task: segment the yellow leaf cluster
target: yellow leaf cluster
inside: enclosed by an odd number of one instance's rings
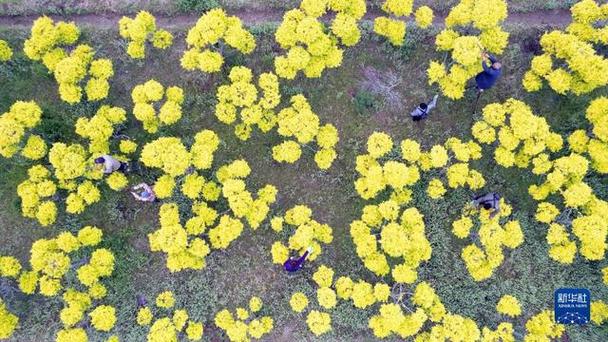
[[[21,291],[27,294],[33,294],[37,292],[45,296],[54,296],[59,294],[63,286],[64,279],[72,267],[71,254],[86,247],[98,245],[101,241],[103,231],[94,227],[84,227],[75,235],[69,232],[62,232],[57,237],[49,239],[42,239],[35,241],[31,248],[30,265],[32,270],[23,270],[18,277],[19,287]],[[100,279],[111,275],[114,268],[114,256],[108,249],[98,248],[92,252],[88,262],[78,268],[76,274],[80,283],[88,288],[88,292],[79,292],[67,287],[64,296],[67,307],[62,311],[61,319],[66,328],[78,323],[82,318],[84,311],[90,307],[91,299],[100,299],[106,296],[105,287],[101,284]]]
[[[100,180],[103,176],[101,169],[94,167],[92,157],[82,145],[76,144],[54,143],[49,152],[48,158],[53,170],[52,179],[49,175],[45,176],[41,186],[45,189],[41,192],[50,194],[42,197],[49,197],[58,189],[67,191],[68,195],[65,200],[66,206],[66,212],[73,214],[79,214],[83,212],[86,207],[95,203],[101,199],[101,193],[94,181]],[[23,197],[33,196],[31,183],[39,183],[33,178],[38,178],[47,172],[36,166],[29,179],[23,182]],[[51,204],[45,203],[45,207],[46,215],[38,214],[47,218],[46,220],[38,219],[41,223],[45,221],[49,224],[53,223],[56,210]],[[26,199],[28,208],[33,208],[32,204],[37,203],[33,197]],[[32,213],[31,211],[23,211],[25,217],[31,217]]]
[[[315,310],[312,310],[308,315],[306,319],[306,324],[308,324],[308,328],[315,336],[319,336],[325,334],[331,330],[331,317],[328,313]]]
[[[161,137],[145,145],[140,156],[140,161],[145,165],[149,167],[158,168],[162,170],[168,175],[175,177],[183,175],[191,164],[191,155],[179,138],[173,137]]]
[[[95,52],[89,45],[81,44],[72,49],[68,52],[68,47],[76,43],[80,35],[80,31],[74,23],[59,22],[55,23],[48,17],[44,16],[35,20],[31,30],[31,34],[24,44],[24,51],[27,57],[33,60],[40,61],[53,73],[59,86],[59,93],[62,100],[71,104],[80,102],[83,90],[82,83],[88,75],[89,79],[84,87],[89,101],[97,101],[107,97],[109,90],[109,80],[113,75],[113,66],[110,59],[93,59]]]
[[[310,331],[317,336],[319,336],[331,331],[331,317],[328,313],[322,312],[316,310],[312,310],[308,315],[306,321]]]
[[[312,247],[313,251],[307,258],[307,260],[315,260],[322,252],[321,244],[330,244],[333,240],[332,228],[326,224],[322,224],[312,218],[312,210],[306,206],[302,205],[297,205],[286,211],[284,217],[275,216],[273,219],[276,223],[281,218],[281,231],[293,231],[289,237],[288,242],[286,247],[281,241],[276,241],[272,249],[273,259],[273,263],[279,264],[283,264],[292,250],[298,255],[303,254],[308,247]]]
[[[5,304],[1,298],[0,300],[0,339],[7,339],[11,337],[14,331],[17,327],[19,322],[19,318],[15,315],[8,311]]]
[[[510,295],[503,295],[497,304],[496,309],[499,313],[512,317],[520,316],[521,312],[521,307],[518,300],[514,297]]]
[[[160,49],[165,49],[172,45],[173,39],[173,35],[168,31],[161,29],[157,29],[155,17],[147,11],[141,11],[133,18],[123,16],[118,22],[120,36],[128,41],[127,52],[132,59],[141,59],[145,57],[145,48],[146,42],[151,41],[153,46]]]
[[[291,297],[290,301],[290,305],[293,311],[297,313],[299,313],[303,312],[306,307],[307,307],[309,302],[308,299],[305,294],[300,292],[295,292]]]
[[[110,139],[114,132],[116,126],[126,121],[127,119],[125,110],[119,107],[113,107],[105,105],[100,107],[94,116],[90,118],[78,118],[75,127],[76,134],[80,135],[82,137],[89,139],[89,152],[93,154],[108,154],[110,151]]]
[[[184,334],[187,339],[191,341],[202,341],[204,327],[202,323],[190,319],[188,311],[184,309],[172,309],[175,305],[176,300],[172,291],[165,291],[157,295],[155,302],[156,307],[160,309],[158,315],[166,315],[167,310],[171,311],[172,315],[167,316],[160,318],[156,318],[151,306],[143,306],[138,310],[136,319],[138,324],[144,326],[150,326],[147,337],[147,341],[152,342],[177,341],[178,334]]]
[[[416,270],[420,263],[430,259],[431,247],[425,236],[422,216],[416,208],[409,208],[403,211],[411,200],[413,192],[412,187],[421,180],[421,171],[446,168],[447,182],[450,188],[455,188],[467,186],[474,190],[484,186],[485,182],[482,174],[469,168],[468,161],[481,159],[481,147],[473,141],[463,142],[456,138],[450,138],[442,145],[435,145],[427,152],[423,152],[416,141],[408,139],[402,140],[400,155],[395,150],[392,138],[384,132],[374,132],[367,141],[367,154],[357,156],[356,169],[360,176],[355,182],[355,187],[360,197],[366,200],[372,200],[389,190],[388,199],[373,205],[365,206],[360,219],[351,223],[350,231],[359,257],[363,260],[366,267],[377,275],[385,275],[392,271],[393,279],[400,283],[414,283],[417,278]],[[433,177],[427,188],[427,192],[432,199],[439,199],[447,192],[442,181]],[[398,264],[390,268],[388,258],[403,258],[403,264]],[[379,233],[380,240],[375,239]],[[450,166],[450,161],[456,161]]]
[[[552,312],[548,310],[543,310],[543,311],[535,315],[528,319],[525,325],[526,331],[525,339],[530,340],[544,340],[557,339],[562,336],[566,328],[561,324],[555,323]]]
[[[236,318],[228,309],[224,309],[218,312],[215,316],[214,322],[216,326],[225,332],[229,340],[234,342],[247,341],[254,339],[259,339],[272,331],[274,324],[273,318],[269,316],[261,316],[258,313],[261,308],[261,301],[258,297],[253,297],[252,300],[259,301],[259,310],[251,310],[251,312],[244,308],[236,308]]]
[[[374,21],[374,32],[379,35],[387,38],[391,44],[398,46],[402,46],[405,40],[406,28],[405,17],[411,16],[413,11],[413,0],[402,1],[396,0],[386,0],[382,6],[382,10],[386,13],[393,16],[402,18],[396,18],[385,16],[379,16]],[[429,27],[432,23],[434,14],[432,9],[427,6],[420,6],[415,12],[415,21],[418,26],[424,29]]]
[[[222,55],[218,50],[218,46],[225,44],[245,54],[250,54],[255,48],[256,44],[254,36],[244,28],[240,19],[235,16],[229,16],[223,9],[217,8],[209,11],[200,17],[194,27],[189,30],[186,39],[188,50],[185,51],[181,59],[181,66],[187,70],[193,70],[197,69],[207,73],[219,72],[224,62]]]
[[[339,44],[349,47],[355,45],[359,42],[361,33],[357,25],[366,12],[366,4],[364,0],[349,1],[343,0],[321,1],[302,1],[300,8],[287,11],[275,34],[275,40],[283,49],[288,50],[286,54],[274,58],[276,74],[281,78],[294,79],[299,71],[303,71],[307,78],[319,78],[325,69],[338,67],[342,64],[343,50]],[[337,14],[331,22],[329,33],[320,17],[329,11],[333,11]]]
[[[106,332],[111,330],[114,326],[116,319],[115,308],[107,305],[102,305],[97,307],[92,311],[88,314],[91,318],[91,324],[96,330]]]
[[[494,158],[497,164],[507,168],[511,167],[526,168],[532,163],[534,167],[532,171],[536,174],[545,174],[552,169],[552,164],[547,153],[560,151],[563,146],[563,140],[560,135],[552,131],[545,118],[534,114],[527,104],[518,100],[510,99],[502,104],[494,103],[487,105],[483,110],[483,119],[476,122],[472,128],[472,133],[476,140],[483,144],[491,144],[498,140],[498,144],[494,151]]]
[[[559,262],[567,264],[572,263],[578,250],[585,259],[592,260],[602,260],[605,254],[608,231],[607,216],[608,202],[598,198],[591,187],[582,180],[589,171],[590,162],[580,154],[572,153],[571,154],[554,160],[551,172],[547,173],[542,184],[530,186],[529,193],[538,201],[544,201],[550,194],[557,193],[561,198],[563,207],[577,209],[573,219],[566,224],[558,220],[558,214],[564,210],[549,202],[541,202],[538,206],[536,216],[537,221],[548,224],[549,228],[546,238],[550,247],[549,254],[551,258]],[[579,240],[579,247],[572,238],[572,234]]]
[[[269,206],[276,201],[277,188],[268,184],[257,191],[257,198],[247,189],[245,180],[251,171],[245,160],[237,160],[220,167],[214,173],[215,179],[209,179],[195,171],[191,172],[180,180],[182,193],[192,201],[190,212],[192,216],[182,225],[179,214],[179,209],[177,203],[167,203],[162,205],[159,214],[161,227],[156,231],[148,235],[151,250],[167,253],[167,267],[173,272],[189,269],[201,269],[205,267],[205,258],[213,249],[225,249],[242,233],[245,221],[255,231],[266,218],[270,210]],[[172,196],[177,178],[181,175],[181,171],[173,174],[168,173],[160,177],[153,188],[158,197],[168,198]],[[220,142],[213,131],[201,131],[197,136],[195,144],[197,153],[214,150]],[[223,198],[222,208],[230,208],[221,216],[214,207]],[[211,168],[212,158],[205,161],[205,165],[197,165],[205,169]],[[201,238],[202,233],[208,235],[208,240]],[[167,147],[167,144],[161,144],[157,147]]]
[[[331,124],[326,124],[321,126],[319,117],[313,111],[308,101],[303,95],[299,94],[292,97],[290,106],[280,111],[277,116],[277,131],[281,136],[291,140],[285,140],[280,144],[273,147],[273,159],[282,162],[293,163],[299,160],[302,152],[301,147],[307,146],[312,149],[309,145],[315,142],[321,148],[315,151],[315,161],[318,167],[323,170],[329,169],[337,156],[335,146],[339,140],[337,129]]]
[[[379,338],[387,338],[394,334],[395,334],[402,338],[412,337],[420,331],[427,320],[427,315],[425,314],[423,309],[418,308],[415,312],[405,315],[400,305],[391,303],[392,304],[383,304],[379,310],[379,314],[372,316],[369,320],[369,326],[372,330],[375,336]]]
[[[8,112],[3,113],[0,117],[0,155],[6,158],[10,158],[20,151],[22,155],[28,159],[35,160],[43,158],[46,154],[46,144],[42,138],[36,135],[30,135],[25,144],[22,144],[29,130],[34,128],[41,122],[42,110],[34,101],[24,102],[26,101],[16,101],[10,108]]]
[[[9,44],[4,40],[0,40],[0,62],[5,62],[11,59],[13,55],[13,52]]]
[[[559,94],[564,95],[571,92],[577,95],[585,94],[608,84],[608,60],[595,49],[608,44],[608,30],[606,30],[605,21],[608,17],[608,4],[599,5],[595,0],[582,0],[571,7],[572,21],[564,31],[556,30],[543,34],[540,43],[544,53],[533,58],[530,70],[525,73],[523,81],[524,88],[528,91],[533,92],[542,89],[544,80],[548,82],[549,87]]]
[[[436,323],[441,322],[447,313],[446,309],[442,303],[440,297],[436,294],[435,290],[431,287],[429,283],[423,281],[416,285],[413,295],[411,299],[412,303],[421,308],[422,308],[427,315],[429,320]]]
[[[17,189],[17,193],[21,200],[21,209],[24,217],[33,218],[37,219],[42,226],[47,226],[54,223],[56,219],[57,211],[56,204],[50,199],[57,191],[57,185],[50,179],[51,175],[50,171],[41,165],[32,166],[28,171],[28,179],[18,185]]]
[[[422,214],[415,208],[409,208],[401,212],[400,208],[394,201],[388,201],[376,206],[368,205],[365,209],[361,220],[351,222],[351,236],[355,244],[358,256],[362,259],[366,267],[378,275],[387,275],[390,270],[387,257],[401,259],[403,263],[395,266],[392,270],[392,275],[395,281],[402,283],[412,283],[417,279],[416,269],[422,262],[430,259],[431,253],[431,246],[424,233],[425,227]],[[374,230],[380,230],[380,244],[376,240]]]
[[[229,125],[238,122],[235,127],[235,133],[239,139],[244,141],[249,139],[252,128],[256,126],[264,133],[266,133],[276,126],[277,118],[274,109],[279,105],[281,98],[279,87],[278,77],[272,73],[264,73],[259,76],[258,85],[261,90],[260,93],[253,83],[253,75],[250,69],[243,67],[234,67],[229,74],[230,84],[220,86],[217,91],[218,104],[216,105],[215,112],[216,117],[222,122]]]
[[[591,321],[596,324],[599,325],[603,324],[604,322],[608,320],[608,304],[607,304],[602,300],[598,300],[596,301],[592,301],[591,306]]]
[[[482,281],[492,276],[494,270],[501,265],[504,259],[503,248],[514,249],[523,243],[524,239],[523,232],[519,223],[517,220],[504,221],[511,213],[511,207],[501,198],[499,205],[501,210],[498,215],[490,218],[490,212],[482,208],[471,212],[464,210],[461,218],[453,222],[452,227],[452,232],[459,238],[463,239],[468,237],[472,228],[478,227],[477,234],[481,248],[474,243],[472,243],[463,248],[461,255],[470,274],[475,281]]]
[[[375,132],[367,139],[367,154],[357,156],[356,170],[361,175],[355,182],[355,187],[360,196],[364,199],[372,199],[387,188],[392,189],[391,199],[401,205],[409,203],[412,192],[410,188],[420,180],[420,172],[443,168],[448,166],[448,185],[453,188],[468,186],[473,189],[480,189],[485,183],[484,177],[478,171],[469,169],[467,162],[481,158],[481,147],[473,141],[463,142],[456,138],[447,139],[444,145],[435,145],[427,152],[422,152],[419,144],[414,140],[406,139],[401,142],[401,161],[394,158],[394,144],[391,138],[386,133]],[[438,178],[429,183],[428,193],[434,198],[441,198],[445,192],[443,184]],[[448,165],[449,159],[461,162]],[[389,159],[382,165],[384,159]]]
[[[182,104],[184,100],[183,90],[179,87],[175,86],[164,88],[162,84],[154,80],[150,80],[142,84],[140,84],[134,87],[131,94],[134,105],[133,111],[134,117],[142,123],[145,130],[150,133],[156,133],[160,127],[168,126],[174,124],[180,120],[182,116]],[[164,97],[165,101],[162,105],[154,103],[161,101]],[[155,106],[160,108],[157,113]]]
[[[568,139],[571,151],[578,153],[587,154],[593,168],[598,172],[602,174],[608,173],[608,98],[604,97],[599,97],[592,101],[586,111],[586,118],[592,125],[592,129],[593,137],[589,137],[587,133],[583,130],[574,131]]]
[[[27,57],[33,60],[42,61],[47,68],[52,71],[60,60],[67,56],[63,48],[75,44],[80,35],[80,31],[73,21],[69,23],[61,21],[56,23],[49,17],[44,16],[35,20],[32,26],[30,38],[24,42],[24,51]]]
[[[436,61],[431,61],[427,71],[430,85],[438,83],[444,95],[452,99],[461,99],[464,95],[466,82],[482,70],[481,63],[481,51],[486,51],[500,55],[508,43],[509,33],[503,30],[501,26],[508,13],[506,0],[493,1],[489,0],[462,0],[456,6],[452,7],[445,21],[446,27],[436,36],[436,46],[438,51],[447,51],[451,53],[453,63],[446,65]],[[471,27],[480,33],[476,35],[471,35]]]
[[[207,243],[208,242],[197,236],[203,232],[192,229],[185,229],[180,223],[178,207],[175,203],[167,203],[162,205],[159,211],[160,228],[152,233],[148,234],[151,252],[160,251],[167,254],[167,266],[171,272],[177,272],[186,269],[202,269],[205,265],[205,257],[212,251]],[[216,213],[213,210],[212,223],[215,221]],[[204,226],[205,222],[201,219],[199,224]]]
[[[387,17],[377,17],[374,21],[374,32],[379,35],[387,38],[392,45],[398,46],[402,46],[404,43],[406,31],[406,22]]]

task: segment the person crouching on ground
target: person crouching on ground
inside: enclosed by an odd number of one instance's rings
[[[104,174],[110,174],[116,171],[127,172],[128,164],[120,161],[116,159],[109,155],[103,155],[93,160],[98,167],[102,167]]]
[[[489,217],[492,218],[500,212],[500,202],[501,196],[498,194],[493,192],[485,195],[475,197],[472,202],[473,206],[477,209],[481,209],[482,208],[491,212]]]
[[[130,192],[134,197],[136,199],[143,202],[155,202],[156,200],[156,196],[154,191],[148,184],[144,183],[140,183],[132,188]]]
[[[429,114],[432,109],[436,107],[437,100],[439,95],[435,95],[432,101],[427,105],[426,103],[422,103],[413,111],[410,114],[414,122],[415,121],[419,121],[426,118]]]
[[[285,270],[286,271],[291,273],[300,270],[303,266],[306,259],[311,252],[312,254],[312,247],[308,247],[303,255],[298,258],[294,258],[290,257],[283,265]]]

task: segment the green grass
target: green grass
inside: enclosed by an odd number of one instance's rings
[[[177,85],[185,88],[186,98],[183,118],[178,124],[153,135],[146,134],[132,117],[122,131],[142,144],[163,135],[176,135],[188,140],[201,129],[212,129],[220,135],[222,142],[218,155],[218,163],[244,157],[254,170],[249,180],[254,189],[270,182],[279,188],[279,200],[272,212],[277,214],[298,203],[310,206],[316,219],[333,226],[334,242],[325,248],[322,256],[296,276],[288,277],[270,261],[270,246],[279,237],[264,227],[255,232],[248,230],[226,251],[212,253],[204,270],[170,274],[166,268],[163,254],[149,252],[147,234],[158,228],[157,215],[158,205],[137,204],[125,193],[104,192],[104,200],[92,206],[81,216],[61,215],[55,225],[46,229],[21,217],[15,188],[24,178],[28,163],[2,159],[0,185],[0,255],[14,255],[27,264],[31,243],[40,238],[56,236],[62,230],[74,231],[82,226],[93,224],[103,228],[105,236],[103,244],[117,255],[115,272],[106,282],[109,292],[106,302],[117,307],[119,320],[114,331],[125,341],[141,341],[147,331],[134,323],[136,293],[151,299],[162,290],[175,290],[180,306],[187,308],[193,318],[204,321],[206,340],[226,340],[212,322],[214,314],[221,309],[245,305],[251,296],[258,295],[265,300],[264,313],[275,317],[275,328],[266,341],[336,341],[373,340],[366,321],[373,312],[357,310],[348,303],[341,303],[333,312],[333,332],[315,339],[308,331],[303,317],[289,311],[288,298],[294,291],[303,291],[313,299],[315,286],[310,279],[315,267],[323,263],[333,267],[337,274],[374,281],[380,280],[365,269],[356,255],[349,234],[349,223],[359,217],[364,203],[353,190],[355,156],[364,152],[366,138],[375,130],[388,132],[397,142],[407,137],[420,141],[425,148],[442,143],[451,136],[469,139],[471,126],[476,119],[470,98],[455,102],[441,97],[437,108],[426,121],[415,123],[408,118],[409,110],[422,100],[429,99],[437,90],[427,86],[425,71],[430,59],[443,58],[434,50],[432,32],[411,31],[405,48],[395,48],[366,32],[360,45],[347,51],[342,67],[328,71],[319,79],[298,78],[281,85],[284,94],[305,93],[322,122],[331,122],[339,128],[338,160],[328,172],[318,170],[308,152],[294,165],[278,164],[271,159],[271,147],[280,140],[276,133],[265,135],[257,133],[246,143],[239,143],[229,127],[218,122],[213,115],[216,87],[226,81],[225,76],[184,72],[177,62],[183,49],[184,31],[176,32],[176,45],[167,51],[148,49],[145,63],[128,59],[115,30],[85,30],[84,39],[97,49],[99,57],[113,58],[115,74],[107,103],[131,110],[130,89],[152,77],[165,85]],[[419,279],[430,281],[450,311],[472,317],[482,326],[493,328],[504,319],[496,314],[494,307],[501,295],[511,294],[520,299],[525,313],[514,321],[517,333],[524,334],[524,321],[541,309],[550,308],[554,288],[566,286],[589,287],[595,299],[608,298],[606,286],[601,284],[600,270],[606,262],[586,262],[578,257],[572,266],[564,267],[549,259],[545,237],[546,228],[533,220],[535,206],[526,189],[536,180],[528,171],[504,169],[495,165],[487,148],[484,158],[473,165],[484,174],[487,182],[486,190],[500,191],[513,205],[514,217],[521,221],[526,240],[522,246],[506,253],[504,262],[490,279],[480,283],[471,280],[460,257],[463,242],[452,238],[450,223],[473,194],[466,190],[452,191],[443,201],[433,201],[417,194],[415,205],[425,214],[426,234],[433,247],[433,258],[419,268]],[[604,90],[576,98],[560,96],[547,89],[531,94],[523,91],[519,82],[533,55],[522,47],[524,41],[538,38],[539,30],[521,27],[510,27],[511,43],[503,57],[504,75],[494,90],[484,94],[479,107],[513,97],[528,102],[536,114],[546,117],[555,131],[565,134],[579,128],[588,128],[583,112],[591,99],[608,93]],[[67,105],[58,100],[56,83],[38,63],[30,62],[18,51],[14,60],[0,66],[0,73],[5,87],[0,88],[0,110],[5,111],[16,99],[35,100],[44,108],[44,123],[38,128],[49,141],[78,141],[71,127],[78,117],[93,115],[98,105]],[[5,299],[10,309],[20,317],[22,324],[10,341],[51,341],[59,327],[60,300],[15,294]],[[271,69],[274,49],[271,26],[254,28],[258,38],[258,48],[252,56],[228,55],[226,68],[243,62],[257,73]],[[399,100],[396,104],[377,94],[365,100],[362,69],[372,67],[381,72],[395,72],[401,81],[395,91]],[[608,329],[588,326],[584,328],[567,328],[570,341],[608,341]],[[19,51],[28,32],[4,29],[0,34]],[[590,176],[588,180],[602,199],[608,197],[606,177]],[[142,173],[134,177],[152,181],[154,173]],[[91,340],[99,341],[108,335],[91,334]]]
[[[263,11],[280,11],[292,9],[299,4],[300,0],[150,0],[110,0],[104,1],[82,0],[49,0],[45,1],[31,0],[0,0],[0,15],[7,15],[14,16],[18,15],[55,14],[135,13],[141,10],[146,10],[161,14],[173,15],[179,13],[188,13],[197,14],[214,7],[220,6],[232,11],[246,11],[250,10]],[[541,1],[507,0],[510,10],[514,12],[530,12],[542,10],[566,9],[575,4],[576,0],[553,0]],[[415,6],[427,5],[441,13],[446,13],[460,0],[420,0],[415,2]],[[369,7],[377,9],[383,4],[384,0],[367,0]]]

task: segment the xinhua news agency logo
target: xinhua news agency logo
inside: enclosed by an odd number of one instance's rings
[[[587,324],[590,320],[590,309],[591,295],[589,289],[569,288],[563,288],[561,289],[557,289],[554,294],[554,306],[555,322],[563,324]]]

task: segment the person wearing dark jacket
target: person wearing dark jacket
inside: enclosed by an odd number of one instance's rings
[[[475,78],[477,88],[479,92],[489,89],[493,86],[501,75],[501,63],[493,56],[484,52],[482,56],[483,60],[482,63],[483,71],[478,74]],[[487,63],[488,59],[491,63],[489,67]]]
[[[308,256],[312,251],[312,247],[309,247],[305,252],[303,255],[298,258],[290,258],[283,264],[285,271],[286,271],[291,273],[300,270],[303,266],[305,261]]]

